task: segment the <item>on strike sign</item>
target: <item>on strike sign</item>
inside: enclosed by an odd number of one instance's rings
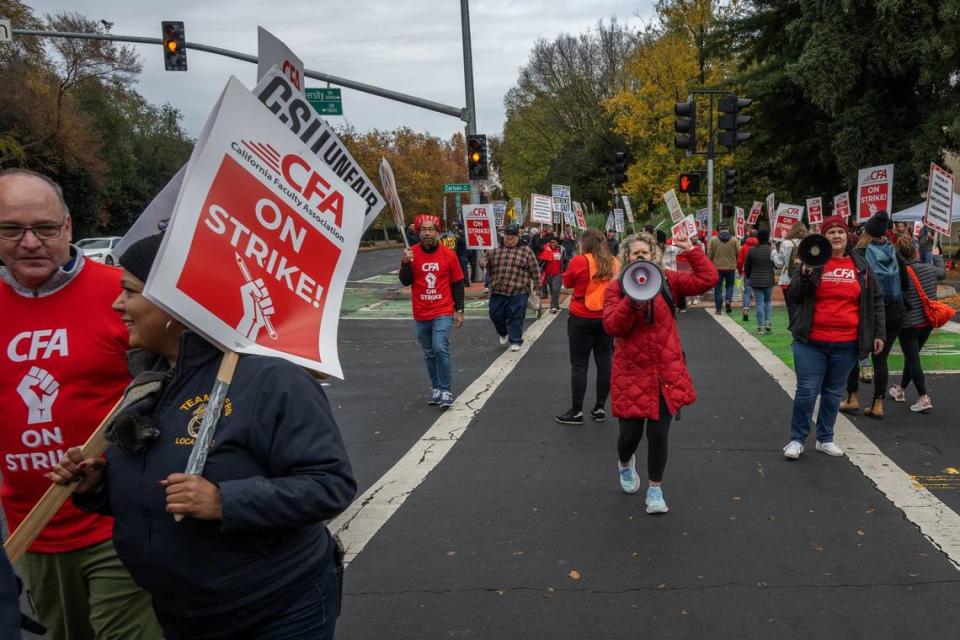
[[[804,211],[804,207],[797,205],[784,203],[780,203],[776,210],[774,227],[770,237],[775,240],[784,240],[792,227],[801,220]]]
[[[886,165],[861,169],[858,174],[857,201],[857,221],[862,223],[881,210],[886,210],[888,214],[892,212],[892,191],[894,171],[894,164]]]
[[[808,223],[812,225],[815,224],[821,224],[823,220],[822,209],[822,197],[816,197],[814,198],[810,198],[806,200]]]
[[[467,249],[497,249],[497,236],[495,230],[495,221],[494,204],[488,204],[463,205],[463,212],[466,234],[465,240]]]
[[[336,350],[339,311],[346,280],[358,248],[368,202],[257,100],[236,78],[231,78],[202,132],[186,170],[180,194],[144,295],[225,350],[284,358],[296,364],[339,377],[343,375]]]
[[[847,191],[842,193],[835,195],[833,199],[834,205],[834,214],[843,217],[845,221],[850,217],[849,195]]]

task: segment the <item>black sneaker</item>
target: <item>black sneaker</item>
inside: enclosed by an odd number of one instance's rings
[[[727,303],[725,307],[725,311],[727,314],[731,314],[732,312],[732,308],[731,304]]]
[[[743,322],[749,322],[749,311],[745,310],[744,310],[742,314],[742,318]]]
[[[593,420],[599,422],[605,421],[606,417],[606,413],[604,407],[597,407],[590,412],[590,415]]]
[[[556,421],[562,424],[579,425],[583,425],[583,415],[582,411],[575,412],[571,410],[564,414],[556,417]]]

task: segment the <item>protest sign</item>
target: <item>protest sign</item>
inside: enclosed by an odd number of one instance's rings
[[[619,233],[623,233],[625,229],[624,218],[624,210],[618,208],[613,210],[614,216],[615,230]]]
[[[804,210],[803,206],[784,203],[780,203],[777,208],[774,220],[774,224],[771,235],[771,239],[776,240],[784,240],[792,227],[801,220]]]
[[[922,230],[924,226],[924,222],[920,221],[913,222],[913,237],[918,239]]]
[[[305,83],[304,66],[300,58],[293,53],[286,44],[265,29],[258,26],[258,45],[257,76],[258,82],[263,79],[275,65],[280,71],[300,93],[304,92]]]
[[[578,202],[573,202],[572,205],[573,205],[576,223],[577,228],[583,230],[587,228],[586,225],[585,215],[582,208],[581,204]]]
[[[371,225],[385,205],[385,199],[376,189],[372,180],[367,176],[328,123],[312,108],[303,96],[278,69],[274,68],[255,86],[254,93],[276,119],[297,136],[302,143],[340,178],[348,184],[351,191],[360,196],[366,204],[363,223],[364,231]]]
[[[697,235],[697,228],[695,219],[692,214],[688,214],[678,223],[672,227],[672,234],[675,238],[678,234],[678,227],[681,234],[688,238],[695,238]]]
[[[746,234],[746,222],[744,216],[744,210],[740,207],[735,207],[735,233],[737,238],[743,238]]]
[[[857,199],[857,221],[861,223],[865,221],[880,210],[884,210],[891,214],[894,165],[891,164],[861,169],[858,174]]]
[[[846,220],[850,217],[849,195],[846,191],[842,193],[835,195],[833,199],[834,205],[833,215],[841,216]]]
[[[185,164],[153,199],[113,249],[113,254],[118,257],[122,255],[130,245],[139,240],[164,230],[169,223],[169,219],[176,203],[182,183],[186,169]]]
[[[492,203],[487,204],[472,204],[463,206],[463,214],[466,234],[465,239],[467,249],[497,249],[497,237],[495,225],[495,216]]]
[[[812,225],[817,224],[821,224],[823,219],[822,210],[822,198],[819,197],[806,199],[806,203],[808,220],[808,224]]]
[[[705,225],[709,219],[709,212],[707,208],[701,208],[696,211],[695,218],[698,221],[702,224]]]
[[[768,219],[772,224],[774,222],[775,214],[774,206],[775,206],[775,193],[770,193],[766,198],[766,204]]]
[[[389,202],[394,218],[395,225],[403,241],[406,248],[409,248],[409,243],[407,238],[405,221],[402,207],[396,187],[394,174],[391,167],[386,159],[382,157],[379,169],[379,173],[381,184],[384,190],[384,194]]]
[[[502,227],[504,223],[504,219],[506,212],[507,205],[506,201],[495,201],[492,203],[496,226],[498,227]]]
[[[703,231],[703,223],[700,218],[696,218],[695,221],[696,232],[698,236],[702,235]]]
[[[664,199],[673,223],[677,223],[683,219],[683,212],[674,189],[672,189],[664,194]]]
[[[522,202],[520,198],[514,198],[513,201],[514,214],[514,218],[515,222],[518,226],[523,224],[523,207]]]
[[[923,222],[926,226],[948,236],[951,232],[952,211],[953,205],[954,175],[931,162],[926,207]]]
[[[635,221],[634,216],[630,202],[628,196],[621,196],[623,203],[623,207],[626,214],[627,221],[632,225],[633,225]]]
[[[368,201],[328,166],[299,138],[275,118],[236,78],[231,78],[194,148],[167,232],[151,271],[144,296],[226,351],[279,357],[320,372],[343,377],[337,353],[337,329],[344,286],[357,251]]]
[[[747,224],[752,225],[756,225],[757,223],[762,209],[763,203],[759,201],[754,201],[751,207],[750,211],[748,215]]]
[[[608,231],[616,229],[616,225],[615,220],[614,213],[611,211],[608,215],[605,226],[605,229]]]
[[[564,214],[571,211],[570,187],[566,185],[552,185],[552,203],[553,211]],[[558,218],[564,216],[555,216],[555,221],[558,221]]]
[[[543,224],[551,224],[553,220],[552,213],[553,210],[552,197],[536,193],[531,195],[530,206],[530,217],[531,221]]]

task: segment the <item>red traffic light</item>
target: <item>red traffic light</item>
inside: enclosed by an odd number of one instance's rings
[[[679,175],[679,191],[682,193],[698,193],[700,189],[700,175],[696,173],[685,173]]]

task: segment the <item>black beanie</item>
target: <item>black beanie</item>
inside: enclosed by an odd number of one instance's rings
[[[131,244],[119,259],[119,264],[142,282],[146,281],[163,239],[163,233],[143,238]]]
[[[765,244],[769,243],[770,235],[770,231],[764,228],[759,230],[757,234],[757,239],[760,244]]]
[[[881,210],[869,218],[863,226],[867,234],[874,238],[879,238],[883,236],[887,229],[889,217],[886,211]]]

